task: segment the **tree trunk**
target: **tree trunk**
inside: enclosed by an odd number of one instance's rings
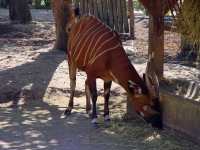
[[[152,3],[152,7],[153,5],[155,10],[156,9],[158,11],[157,15],[152,16],[150,13],[149,17],[150,15],[149,24],[149,46],[148,53],[151,54],[153,53],[154,55],[154,60],[153,65],[157,75],[159,75],[158,76],[160,80],[163,76],[164,62],[164,21],[163,0],[161,0],[159,5],[155,6],[157,5],[154,6],[154,3]],[[157,7],[158,6],[160,7]]]
[[[53,14],[55,19],[56,35],[56,41],[54,45],[54,49],[58,49],[61,50],[66,51],[67,47],[67,44],[68,36],[66,32],[66,26],[68,22],[68,16],[69,11],[68,4],[66,4],[71,2],[69,1],[70,2],[65,2],[62,0],[52,0],[52,6]]]
[[[198,49],[197,62],[196,60],[197,64],[197,69],[200,70],[200,45],[199,45]],[[198,77],[200,80],[200,75]]]
[[[7,8],[8,4],[8,1],[6,0],[0,0],[0,7],[5,8]]]
[[[28,4],[28,1],[26,0],[9,0],[9,14],[11,21],[17,22],[25,24],[25,23],[29,23],[32,19],[30,11]]]

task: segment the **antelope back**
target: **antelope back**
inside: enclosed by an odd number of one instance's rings
[[[119,47],[122,47],[122,44],[120,40],[119,35],[110,28],[104,24],[98,19],[93,16],[84,16],[80,18],[80,20],[72,25],[69,33],[68,54],[71,59],[77,63],[77,64],[80,68],[88,66],[93,64],[97,60],[102,57],[103,57],[111,51],[118,50]]]

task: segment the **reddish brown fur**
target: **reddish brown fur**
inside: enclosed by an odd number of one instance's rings
[[[69,39],[65,42],[68,43],[68,59],[70,79],[70,86],[71,90],[69,103],[68,108],[65,112],[65,114],[70,114],[73,107],[73,99],[75,90],[76,80],[76,72],[77,68],[87,73],[87,78],[85,86],[86,91],[86,109],[89,110],[91,106],[90,105],[90,97],[92,98],[93,106],[92,116],[94,124],[97,117],[96,108],[97,93],[96,84],[96,78],[100,78],[104,80],[104,99],[105,97],[104,112],[105,120],[108,120],[109,110],[108,106],[108,102],[111,84],[111,81],[114,81],[118,83],[127,91],[130,96],[136,111],[145,118],[148,118],[149,122],[158,127],[160,127],[160,114],[155,111],[151,109],[152,103],[152,98],[147,89],[146,85],[143,80],[142,80],[129,60],[124,50],[120,39],[117,33],[111,30],[108,26],[104,25],[101,21],[96,18],[92,16],[88,16],[82,17],[78,22],[74,15],[79,14],[74,12],[71,6],[71,0],[54,0],[53,6],[53,10],[56,21],[56,27],[63,29],[63,25],[66,26],[67,35],[69,35]],[[143,93],[137,93],[136,87],[141,87]],[[129,81],[132,81],[131,86]],[[60,8],[62,9],[60,12]]]
[[[124,50],[121,42],[118,35],[105,25],[93,16],[88,16],[86,17],[82,17],[80,21],[72,26],[69,37],[70,37],[69,41],[68,50],[68,60],[70,65],[78,68],[81,70],[87,72],[88,80],[92,79],[100,78],[106,81],[114,81],[119,83],[129,94],[133,96],[133,91],[129,89],[128,81],[130,80],[139,85],[147,95],[147,90],[145,85],[143,81],[140,77],[135,69],[132,65],[127,56]],[[134,101],[136,110],[140,111],[143,105],[150,105],[149,98],[144,97],[138,101]],[[97,54],[104,52],[105,51],[105,53],[96,59],[93,63],[89,63],[96,53]],[[108,39],[112,39],[111,41],[105,44],[100,48],[99,48],[102,43]],[[107,34],[100,39],[96,45],[96,43],[101,35],[107,32]],[[93,25],[95,29],[87,33],[89,27],[91,28]],[[115,45],[120,45],[114,49],[110,51],[106,51],[108,49],[117,46]],[[94,34],[92,31],[99,28],[103,30],[99,31],[98,29]],[[76,59],[78,54],[81,56]],[[84,65],[84,58],[86,62]],[[94,50],[93,53],[90,51]],[[79,35],[78,37],[77,39],[77,35]]]

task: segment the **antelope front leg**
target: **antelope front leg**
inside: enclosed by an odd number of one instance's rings
[[[90,91],[88,84],[88,83],[87,79],[85,82],[85,86],[86,100],[86,113],[90,115],[91,108],[90,97],[91,96]]]
[[[73,108],[73,102],[75,90],[76,84],[76,68],[71,65],[69,65],[69,69],[70,83],[70,97],[68,105],[68,108],[66,109],[64,114],[66,115],[70,115]]]
[[[110,121],[109,112],[109,104],[110,90],[112,82],[113,81],[107,81],[109,82],[104,82],[104,102],[105,100],[104,105],[104,120],[105,122],[109,122]]]
[[[92,101],[92,116],[91,114],[92,119],[92,123],[96,126],[97,126],[97,114],[96,107],[97,95],[96,80],[96,79],[91,78],[93,79],[88,78],[87,81],[88,79],[88,85],[90,90]]]

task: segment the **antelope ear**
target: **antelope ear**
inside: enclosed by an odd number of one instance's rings
[[[143,73],[143,80],[145,83],[145,75],[147,74]]]
[[[79,7],[77,7],[74,9],[75,17],[80,17],[81,13],[80,15],[80,11]]]

